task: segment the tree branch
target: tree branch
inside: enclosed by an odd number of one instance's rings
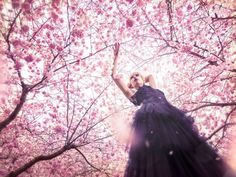
[[[83,135],[94,127],[99,123],[102,122],[100,121],[92,126],[88,128],[82,133],[77,136],[72,140],[73,137],[77,130],[82,119],[88,112],[95,103],[99,97],[103,94],[106,89],[110,86],[111,82],[101,91],[101,92],[93,101],[90,105],[86,110],[78,124],[77,123],[76,127],[68,140],[68,142],[73,143],[77,139]]]
[[[236,19],[236,16],[229,16],[227,17],[212,17],[212,19],[213,21],[224,20]]]
[[[226,103],[210,103],[212,102],[205,104],[191,110],[186,111],[189,112],[193,112],[205,107],[216,106],[224,107],[227,106],[235,106],[236,104],[236,102]]]
[[[215,130],[212,134],[208,136],[205,140],[206,141],[210,139],[218,132],[222,129],[224,129],[228,126],[233,125],[231,126],[236,125],[236,122],[231,122],[233,123],[227,123],[221,126]]]
[[[21,96],[19,102],[16,106],[14,110],[6,119],[1,122],[0,123],[0,132],[9,124],[14,120],[21,109],[23,105],[25,102],[27,95],[29,91],[28,86],[24,84],[22,86],[22,91]]]
[[[10,172],[6,177],[15,177],[19,175],[24,172],[38,162],[43,161],[50,160],[64,153],[64,152],[73,148],[75,148],[75,146],[73,145],[69,145],[71,146],[65,145],[67,146],[63,146],[62,148],[55,152],[51,154],[47,155],[42,155],[38,156],[31,160],[27,163],[23,165],[23,166],[19,168],[14,171]]]
[[[22,11],[21,8],[20,10],[15,17],[12,22],[8,31],[8,33],[5,39],[7,42],[8,44],[10,40],[10,35],[16,22],[16,20],[19,16]],[[8,45],[8,49],[10,52],[10,45]]]
[[[74,149],[81,154],[85,161],[93,168],[99,171],[100,171],[102,170],[96,167],[88,161],[85,155],[76,147]]]
[[[170,33],[170,40],[173,40],[173,33],[174,27],[172,21],[172,4],[171,6],[172,1],[170,0],[166,0],[167,10],[167,14],[169,19]]]

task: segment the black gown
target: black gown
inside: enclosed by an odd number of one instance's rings
[[[136,105],[142,105],[136,112],[134,117],[134,121],[132,126],[133,130],[133,137],[130,144],[129,157],[124,176],[127,177],[235,177],[221,158],[217,153],[197,132],[193,125],[193,119],[185,114],[183,111],[173,106],[167,101],[163,92],[158,89],[154,89],[150,86],[144,85],[138,89],[136,93],[132,96],[131,101]]]

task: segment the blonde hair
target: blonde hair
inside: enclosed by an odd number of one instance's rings
[[[145,77],[139,72],[136,71],[132,73],[132,75],[131,73],[129,77],[128,88],[133,89],[134,88],[131,83],[130,80],[131,82],[131,77],[135,74],[139,74],[145,84]]]

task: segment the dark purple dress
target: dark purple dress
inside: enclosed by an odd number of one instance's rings
[[[236,176],[228,171],[226,165],[213,148],[208,145],[195,129],[193,125],[193,119],[185,115],[185,113],[181,110],[176,108],[167,101],[163,92],[158,89],[154,89],[149,86],[145,85],[140,87],[132,98],[132,102],[136,105],[141,105],[140,109],[135,113],[133,125],[133,132],[134,136],[132,139],[131,146],[129,152],[129,158],[125,172],[125,177],[234,177]]]

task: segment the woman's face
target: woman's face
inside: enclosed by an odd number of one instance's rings
[[[132,87],[137,89],[142,86],[143,86],[144,82],[143,78],[140,73],[136,72],[134,72],[130,77],[130,83]]]

